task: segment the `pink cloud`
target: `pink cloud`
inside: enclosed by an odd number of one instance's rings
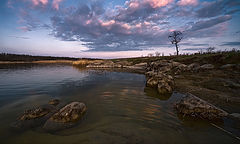
[[[153,9],[163,7],[173,2],[175,0],[129,0],[131,1],[126,1],[125,4],[126,5],[130,8],[132,9],[136,9],[139,8],[144,5],[149,5],[153,8],[155,8]]]
[[[173,2],[173,0],[146,0],[144,1],[150,4],[152,8],[158,8],[163,7],[167,5],[168,5],[168,4]]]
[[[198,0],[180,0],[180,2],[179,0],[177,4],[182,6],[193,5],[197,5],[198,4]]]
[[[32,5],[36,5],[35,6],[40,4],[40,3],[44,5],[46,5],[48,2],[48,0],[32,0],[30,1],[34,4]]]
[[[54,8],[58,10],[59,8],[59,4],[64,0],[53,0],[53,4],[52,2],[53,8]]]
[[[17,27],[17,29],[19,29],[25,32],[30,31],[32,30],[28,28],[29,27],[23,26],[21,27]]]
[[[102,26],[104,27],[108,27],[113,25],[114,23],[115,25],[115,20],[112,20],[103,22],[100,21]]]

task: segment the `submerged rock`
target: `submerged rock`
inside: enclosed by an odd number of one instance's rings
[[[191,94],[187,94],[180,102],[176,104],[176,108],[179,113],[184,115],[185,116],[189,116],[198,118],[202,119],[213,120],[220,119],[228,115],[228,113],[221,109]]]
[[[15,122],[11,125],[13,128],[24,129],[32,128],[37,127],[45,123],[51,116],[56,110],[54,106],[50,105],[44,105],[36,108],[25,110],[25,112],[18,118],[16,122]]]
[[[48,131],[51,132],[57,131],[60,130],[67,128],[69,128],[77,124],[78,121],[82,118],[85,113],[87,109],[86,105],[84,103],[78,102],[73,102],[69,104],[62,108],[52,116],[50,117],[52,118],[48,119],[46,123],[45,123],[43,128]]]
[[[48,104],[50,105],[54,105],[55,106],[59,104],[60,102],[60,100],[58,99],[53,99],[49,101]]]

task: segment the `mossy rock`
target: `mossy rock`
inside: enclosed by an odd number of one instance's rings
[[[45,123],[43,128],[47,131],[52,132],[53,132],[64,129],[69,128],[74,126],[81,120],[87,109],[86,105],[84,103],[78,102],[73,102],[69,104],[68,104],[62,108],[48,119],[46,123]]]

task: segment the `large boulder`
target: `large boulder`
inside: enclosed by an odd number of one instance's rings
[[[221,109],[199,98],[191,94],[188,94],[180,100],[181,101],[177,103],[176,106],[175,106],[178,112],[179,113],[185,116],[188,116],[197,118],[201,119],[214,120],[221,119],[226,116],[228,115],[228,113]]]
[[[165,60],[162,60],[158,61],[152,62],[147,65],[147,70],[150,71],[162,71],[163,73],[163,70],[166,71],[165,69],[169,68],[167,69],[170,70],[172,66],[172,61]],[[164,67],[166,68],[163,68]]]
[[[173,77],[170,75],[169,75],[162,73],[156,73],[152,72],[151,74],[149,71],[148,76],[148,78],[146,84],[149,87],[157,88],[158,92],[162,94],[167,93],[171,93],[173,89],[174,83]]]
[[[156,77],[152,77],[148,79],[146,83],[147,86],[149,87],[153,87],[153,88],[157,87],[159,81]]]
[[[41,105],[43,106],[39,106],[39,107],[26,110],[25,111],[24,113],[17,118],[16,123],[15,121],[12,125],[11,123],[11,127],[24,130],[26,129],[33,128],[37,127],[43,124],[52,116],[55,111],[56,113],[56,108],[52,105]]]
[[[163,80],[160,80],[158,83],[157,89],[160,94],[172,93],[171,92],[173,91],[173,87],[172,82],[168,82]]]
[[[81,120],[87,109],[86,105],[84,103],[78,102],[73,102],[69,104],[68,104],[62,108],[48,119],[46,123],[45,123],[43,128],[47,131],[52,132],[53,132],[64,129],[69,128],[74,126]]]

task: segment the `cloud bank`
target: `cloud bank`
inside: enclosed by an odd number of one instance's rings
[[[174,30],[182,30],[186,38],[216,37],[224,34],[224,33],[228,28],[228,21],[232,20],[232,15],[239,12],[240,2],[228,0],[219,0],[210,2],[197,0],[131,0],[125,1],[124,5],[115,5],[111,8],[104,4],[104,1],[94,1],[79,3],[75,5],[66,4],[67,0],[29,0],[31,1],[21,0],[25,5],[30,4],[32,7],[31,11],[24,9],[20,9],[20,23],[24,25],[18,28],[26,31],[30,31],[39,28],[46,28],[50,31],[51,35],[63,41],[79,41],[89,48],[89,51],[115,51],[138,50],[144,50],[153,47],[166,46],[169,42],[167,37],[170,32]],[[49,16],[48,20],[39,18],[39,12]]]

